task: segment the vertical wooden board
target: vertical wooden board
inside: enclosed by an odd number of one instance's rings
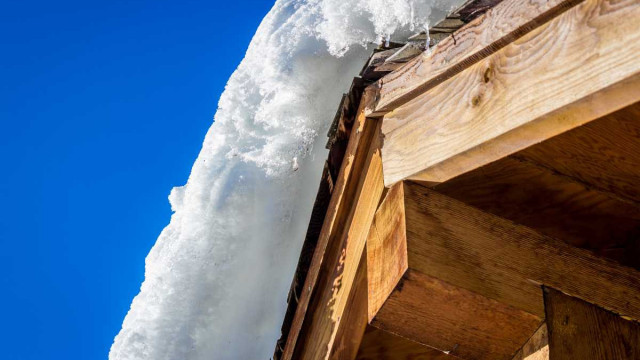
[[[543,323],[540,327],[523,346],[516,354],[513,358],[513,360],[549,360],[548,332],[546,323]]]
[[[367,241],[368,301],[368,316],[370,321],[378,311],[407,269],[408,265],[407,258],[405,217],[404,212],[404,197],[403,184],[399,183],[390,189],[377,211],[372,224]]]
[[[396,335],[376,328],[368,325],[357,356],[356,360],[455,360],[460,358],[450,355],[448,355],[441,351],[431,348]]]
[[[585,250],[576,248],[525,227],[484,212],[417,184],[406,182],[405,193],[405,203],[409,267],[434,277],[543,317],[544,313],[541,295],[539,289],[540,284],[551,286],[620,314],[640,320],[640,272],[632,268],[623,266],[613,261],[597,257]]]
[[[365,164],[371,141],[371,130],[365,132],[367,120],[364,114],[364,106],[365,100],[370,94],[365,92],[359,105],[346,150],[329,204],[328,208],[305,281],[286,341],[283,353],[282,360],[291,360],[297,347],[298,338],[305,331],[303,324],[308,317],[307,312],[312,305],[312,296],[316,289],[316,285],[322,282],[320,278],[326,279],[331,271],[327,269],[326,259],[337,255],[330,251],[336,248],[331,246],[341,234],[347,220],[356,192],[359,180]]]
[[[640,359],[640,325],[636,322],[627,320],[594,305],[572,297],[550,288],[545,288],[545,301],[549,341],[550,360],[572,360],[579,359],[602,360],[631,360]]]
[[[372,120],[365,125],[365,133],[371,131],[371,141],[362,174],[358,180],[358,184],[353,202],[350,207],[349,214],[339,237],[335,239],[333,255],[327,259],[326,276],[320,281],[317,295],[314,300],[314,304],[307,316],[308,324],[295,350],[294,359],[327,359],[334,346],[336,335],[339,328],[353,283],[360,258],[363,253],[366,239],[384,188],[382,177],[382,164],[380,154],[381,137],[379,121]]]
[[[606,0],[585,0],[439,85],[385,115],[383,130],[385,137],[384,156],[385,184],[389,185],[406,178],[426,181],[441,182],[462,172],[488,163],[638,101],[640,62],[636,61],[640,49],[640,33],[635,18],[640,17],[640,3],[636,0],[610,2]],[[391,119],[402,121],[403,125],[390,130]]]
[[[541,324],[541,318],[464,289],[446,283],[433,277],[425,275],[411,269],[405,275],[396,289],[390,296],[372,321],[371,325],[462,358],[494,360],[503,359],[510,360],[516,352]]]
[[[337,333],[335,343],[330,355],[330,360],[351,360],[355,359],[367,325],[367,267],[366,254],[363,252],[351,292],[345,308],[344,315]]]

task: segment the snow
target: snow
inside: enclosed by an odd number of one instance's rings
[[[146,259],[145,279],[114,341],[109,356],[111,360],[154,359],[268,359],[273,353],[286,307],[286,297],[298,258],[326,154],[325,135],[342,95],[369,55],[373,43],[391,39],[402,40],[415,28],[423,29],[428,22],[435,23],[463,0],[424,1],[402,0],[278,0],[259,26],[243,60],[229,80],[220,100],[213,124],[206,135],[201,152],[194,164],[186,185],[174,188],[169,196],[173,215]]]

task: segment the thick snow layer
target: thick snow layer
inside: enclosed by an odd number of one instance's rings
[[[140,292],[135,298],[110,351],[110,360],[139,359],[267,359],[272,355],[286,307],[286,298],[306,229],[326,153],[325,136],[340,99],[370,53],[371,44],[390,38],[396,40],[440,19],[462,0],[423,1],[414,0],[278,0],[259,26],[244,59],[229,80],[218,106],[217,113],[186,185],[174,188],[169,197],[174,214],[146,259],[146,274]]]

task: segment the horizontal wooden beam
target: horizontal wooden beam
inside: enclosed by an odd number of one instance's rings
[[[583,359],[598,360],[621,359],[640,359],[640,324],[622,318],[603,309],[553,289],[545,288],[545,298],[547,321],[549,333],[549,358],[553,360],[564,360]]]
[[[600,255],[612,258],[626,265],[640,269],[640,261],[636,234],[640,228],[640,207],[597,190],[592,186],[537,163],[510,156],[482,167],[440,184],[434,187],[436,191],[492,214],[496,215],[566,242],[574,246],[588,249]],[[590,160],[591,169],[599,169],[605,166]],[[571,147],[566,147],[561,150],[568,158]],[[612,168],[604,177],[611,177],[614,172]],[[551,156],[562,157],[552,152],[544,151]],[[612,137],[611,141],[621,141]],[[542,143],[534,147],[546,146]],[[591,156],[596,157],[595,150]]]
[[[408,271],[372,320],[371,325],[417,342],[466,359],[511,360],[515,352],[521,347],[540,325],[543,320],[539,317],[459,287],[448,284],[438,279],[410,269]]]
[[[601,192],[609,194],[618,200],[640,205],[640,101],[576,129],[551,139],[541,144],[530,147],[516,154],[518,158],[538,164],[559,174],[565,175]]]
[[[377,96],[368,99],[366,110],[367,116],[382,116],[427,91],[470,66],[495,52],[511,42],[579,2],[575,0],[504,0],[484,14],[442,40],[438,44],[432,51],[425,52],[394,72],[385,76],[370,87],[378,90]]]
[[[389,190],[385,199],[377,210],[367,242],[368,293],[369,319],[372,325],[422,344],[465,358],[484,359],[511,359],[513,355],[540,325],[540,317],[461,288],[447,284],[437,279],[409,269],[405,212],[405,192],[403,183],[398,183]]]
[[[541,285],[552,286],[572,295],[630,318],[640,319],[640,272],[572,246],[523,226],[477,209],[416,183],[405,182],[394,185],[376,213],[367,242],[368,289],[368,309],[370,325],[463,358],[486,359],[512,359],[518,350],[544,355],[545,351],[528,351],[537,345],[523,346],[539,327],[545,315]]]
[[[383,153],[385,184],[389,186],[402,179],[412,179],[435,183],[441,182],[603,116],[635,102],[640,98],[640,62],[636,61],[640,50],[640,31],[636,19],[640,17],[640,0],[625,0],[613,4],[607,0],[585,0],[498,50],[452,77],[385,115],[383,123],[384,144]]]
[[[542,317],[544,313],[540,285],[550,286],[624,316],[640,320],[640,271],[594,255],[588,251],[571,246],[562,241],[541,234],[526,227],[484,212],[418,184],[405,182],[405,206],[409,268],[440,279],[447,282]]]

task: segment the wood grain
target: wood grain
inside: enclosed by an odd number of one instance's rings
[[[328,208],[305,281],[285,345],[282,357],[283,360],[292,360],[299,336],[302,331],[313,294],[322,274],[326,278],[329,271],[324,260],[339,256],[331,252],[334,248],[328,249],[329,244],[335,243],[346,223],[351,206],[354,200],[359,180],[365,164],[371,140],[372,133],[370,129],[363,138],[365,126],[368,122],[364,114],[364,99],[360,103],[341,166],[337,178]],[[365,91],[362,97],[365,99],[372,94]]]
[[[487,57],[386,115],[383,122],[384,145],[383,150],[385,181],[387,186],[406,178],[435,182],[441,182],[459,174],[488,163],[634,103],[640,96],[640,62],[636,61],[640,49],[640,31],[636,19],[640,17],[640,2],[636,0],[611,1],[607,0],[586,0],[536,28]]]
[[[396,335],[376,328],[368,325],[356,359],[359,360],[455,360],[460,359],[454,356],[445,354],[441,351],[431,348]]]
[[[549,360],[548,332],[546,323],[543,323],[540,327],[514,356],[512,360]]]
[[[369,99],[366,111],[368,116],[382,116],[434,87],[470,66],[495,52],[545,22],[580,2],[578,1],[554,0],[505,0],[443,40],[430,52],[425,52],[398,70],[385,76],[372,86],[380,91],[377,96]]]
[[[481,211],[420,185],[405,182],[405,201],[408,259],[410,268],[531,313],[543,318],[544,312],[539,285],[544,284],[631,318],[640,319],[640,273],[632,268],[620,265],[613,261],[597,257],[585,250],[576,248],[523,226]]]
[[[640,359],[640,324],[627,320],[594,305],[566,295],[559,291],[545,287],[545,299],[549,340],[550,360],[570,360],[579,359],[602,360],[629,360]]]
[[[612,196],[608,193],[596,190],[595,187],[533,162],[520,159],[518,153],[513,157],[508,157],[459,176],[434,187],[438,191],[482,210],[526,226],[575,246],[591,250],[600,255],[609,257],[629,266],[640,269],[640,253],[636,250],[640,228],[640,207]],[[544,142],[536,146],[547,146]],[[565,132],[560,138],[570,134]]]
[[[376,212],[367,241],[368,317],[370,321],[378,311],[403,275],[408,267],[406,241],[406,231],[404,211],[404,194],[402,184],[397,184],[388,191],[384,200]]]
[[[372,138],[361,175],[344,226],[336,228],[341,230],[341,235],[332,246],[337,251],[330,251],[334,256],[326,257],[327,271],[326,276],[320,278],[317,296],[307,316],[309,323],[306,327],[294,354],[296,359],[327,359],[333,348],[337,332],[340,325],[353,284],[361,255],[362,256],[367,236],[384,188],[382,180],[382,165],[380,153],[381,137],[379,121],[372,120],[365,125],[363,137]]]
[[[514,354],[540,326],[541,318],[464,289],[453,286],[435,278],[410,269],[405,275],[395,291],[390,296],[372,321],[371,325],[463,358],[495,360],[512,358]]]
[[[353,286],[348,298],[343,317],[336,335],[336,339],[329,358],[332,360],[354,360],[358,352],[368,322],[367,313],[367,267],[366,254],[363,253],[360,260]]]
[[[611,114],[561,135],[550,139],[541,144],[526,149],[516,154],[520,158],[533,162],[556,172],[569,176],[586,185],[600,191],[610,193],[618,199],[640,205],[640,103],[636,103]]]

